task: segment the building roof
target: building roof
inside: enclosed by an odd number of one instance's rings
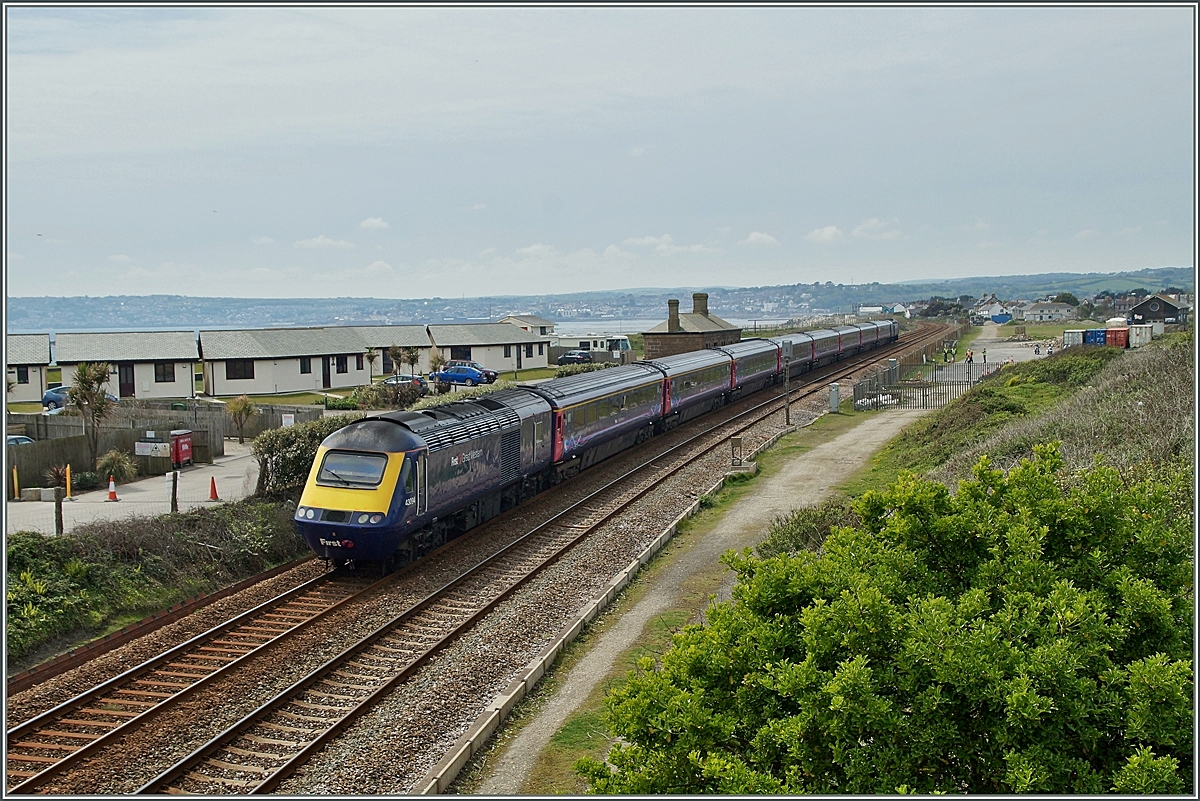
[[[154,331],[146,332],[65,333],[57,334],[55,344],[55,355],[57,364],[76,364],[84,362],[110,362],[197,361],[199,356],[196,337],[193,331]]]
[[[474,346],[505,345],[544,342],[549,342],[549,336],[534,334],[508,323],[488,323],[486,324],[453,324],[428,326],[430,338],[437,347],[458,346]]]
[[[29,335],[6,335],[6,364],[11,365],[50,365],[50,346],[48,334],[31,334]]]
[[[408,347],[429,348],[431,344],[427,330],[424,325],[388,325],[383,326],[356,326],[348,328],[357,333],[363,340],[363,349],[370,347],[378,349],[386,349],[394,345],[401,347]]]
[[[504,323],[510,323],[510,321],[515,321],[523,325],[528,325],[532,327],[554,327],[557,323],[534,315],[510,315],[501,319],[499,322]]]
[[[1147,297],[1143,300],[1132,307],[1134,310],[1151,301],[1156,300],[1168,305],[1177,310],[1190,308],[1185,302],[1175,300],[1160,294],[1155,294]]]
[[[1050,311],[1070,311],[1076,308],[1069,304],[1056,302],[1037,302],[1026,308],[1029,310]]]
[[[357,333],[354,327],[334,327],[260,329],[222,330],[200,331],[201,348],[204,360],[290,358],[295,357],[363,353],[367,346],[362,336]]]
[[[734,325],[713,314],[706,315],[697,313],[681,313],[678,315],[681,331],[678,333],[702,333],[727,330],[741,330],[739,326]],[[643,332],[647,334],[664,334],[669,333],[667,320]]]

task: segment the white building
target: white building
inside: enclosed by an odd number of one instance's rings
[[[411,367],[406,361],[402,361],[398,369],[394,369],[390,351],[393,346],[403,349],[414,347],[418,349],[417,372],[425,373],[429,372],[429,358],[432,347],[427,329],[424,325],[400,325],[396,326],[361,326],[348,328],[360,336],[363,342],[363,348],[374,348],[379,355],[373,370],[374,375],[389,375],[395,373],[408,373]]]
[[[54,351],[55,361],[63,369],[62,384],[71,384],[71,371],[80,363],[107,363],[111,372],[106,391],[121,398],[183,398],[193,395],[194,365],[199,359],[196,335],[191,331],[156,331],[148,332],[61,333],[56,336]]]
[[[6,373],[7,381],[12,383],[12,389],[7,395],[7,402],[39,402],[47,388],[47,369],[51,361],[49,334],[30,334],[28,335],[6,335]]]
[[[369,370],[365,357],[366,345],[361,335],[353,327],[330,327],[326,328],[291,328],[200,331],[200,344],[204,365],[204,384],[206,395],[227,396],[273,394],[360,386],[368,383]]]
[[[1041,302],[1033,304],[1024,310],[1024,320],[1028,322],[1054,322],[1076,318],[1076,308],[1066,303]]]
[[[501,323],[505,323],[517,326],[523,330],[541,336],[553,334],[556,323],[534,315],[510,315],[498,321]]]
[[[528,332],[516,326],[504,323],[428,325],[429,339],[446,360],[473,360],[497,372],[546,367],[550,337]]]

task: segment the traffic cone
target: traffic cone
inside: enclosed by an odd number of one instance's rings
[[[214,476],[210,480],[210,492],[209,501],[216,501],[220,500],[218,494]]]
[[[121,500],[117,497],[114,477],[110,473],[108,495],[106,501],[117,501]]]

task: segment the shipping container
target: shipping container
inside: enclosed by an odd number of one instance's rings
[[[1073,330],[1065,330],[1063,333],[1063,347],[1067,348],[1075,346],[1080,346],[1084,344],[1084,339],[1085,329],[1075,329]]]
[[[1106,345],[1106,329],[1087,329],[1084,335],[1084,345]]]
[[[1139,347],[1149,343],[1152,339],[1153,335],[1153,326],[1148,324],[1130,326],[1129,341],[1129,347]]]
[[[1128,347],[1129,337],[1129,327],[1113,327],[1106,330],[1106,345],[1123,349]]]

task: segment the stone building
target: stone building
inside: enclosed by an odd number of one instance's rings
[[[644,358],[648,360],[741,341],[742,329],[708,312],[708,293],[693,293],[693,309],[691,313],[679,314],[679,301],[675,299],[668,300],[669,314],[667,321],[644,332]]]

